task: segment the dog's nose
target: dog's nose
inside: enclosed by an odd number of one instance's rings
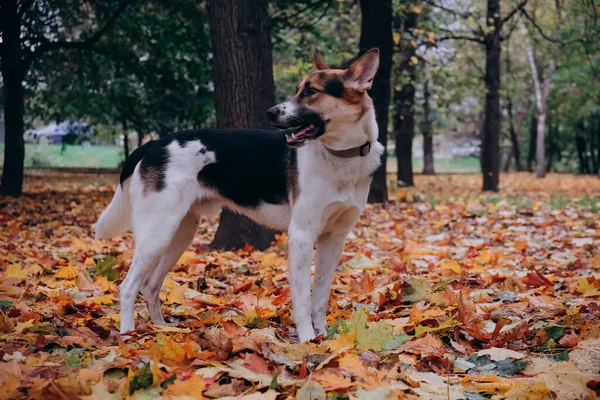
[[[276,118],[280,116],[281,112],[279,108],[280,107],[275,106],[267,110],[267,114],[270,121],[274,121]]]

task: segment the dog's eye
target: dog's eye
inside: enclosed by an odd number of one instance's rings
[[[304,91],[306,96],[310,96],[318,92],[315,88],[310,87],[306,87]]]

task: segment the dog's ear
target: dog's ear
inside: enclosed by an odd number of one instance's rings
[[[319,51],[315,49],[313,62],[314,60],[314,66],[316,70],[324,70],[329,69],[322,56]]]
[[[365,53],[346,70],[344,77],[344,84],[349,88],[355,89],[359,91],[365,91],[371,88],[373,80],[379,66],[380,53],[378,48],[373,48]]]

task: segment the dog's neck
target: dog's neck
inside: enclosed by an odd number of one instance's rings
[[[357,148],[368,142],[372,144],[376,142],[378,137],[378,127],[376,122],[374,109],[370,108],[356,123],[352,124],[345,123],[336,126],[334,125],[327,127],[327,135],[322,136],[319,141],[324,146],[335,151],[340,151]]]

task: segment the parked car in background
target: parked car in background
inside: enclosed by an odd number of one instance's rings
[[[27,130],[24,134],[24,138],[27,143],[46,144],[90,144],[90,137],[94,135],[95,131],[93,126],[85,122],[79,121],[64,121],[58,124],[52,123],[45,127],[38,129],[33,129]]]
[[[462,142],[457,143],[457,146],[452,149],[452,157],[480,157],[481,151],[481,141],[477,139],[472,139],[470,140],[466,140]]]

